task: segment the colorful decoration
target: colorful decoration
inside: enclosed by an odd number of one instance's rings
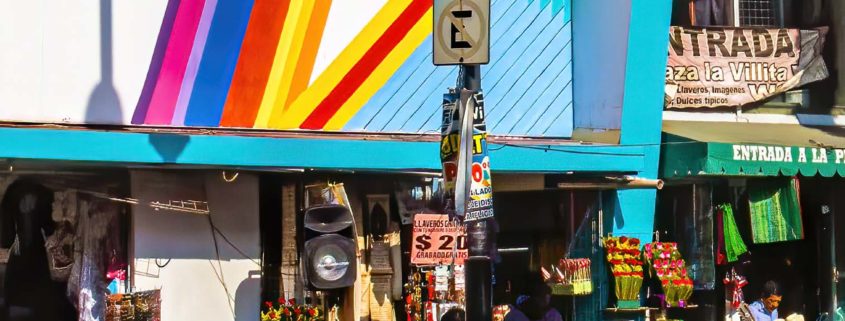
[[[652,273],[657,276],[661,283],[665,298],[666,304],[671,307],[684,306],[691,295],[693,290],[693,283],[686,270],[685,262],[682,258],[676,243],[669,243],[653,242],[645,245],[644,255],[646,260],[651,268]]]
[[[726,296],[731,298],[731,305],[734,309],[738,309],[744,301],[744,297],[742,289],[744,286],[748,285],[748,281],[746,280],[744,276],[737,274],[733,268],[730,272],[726,273],[723,283],[725,284]]]
[[[283,298],[279,298],[277,303],[268,301],[264,303],[261,314],[260,321],[324,321],[325,317],[320,308],[314,306],[304,305],[297,305],[295,299],[286,300]]]
[[[636,238],[623,237],[609,237],[605,238],[604,243],[607,254],[607,260],[610,265],[611,271],[615,281],[615,293],[621,307],[623,301],[628,301],[625,305],[631,305],[638,300],[639,294],[643,281],[643,262],[641,261],[640,240]]]
[[[436,67],[431,64],[432,0],[388,0],[381,6],[360,6],[354,1],[321,0],[307,1],[205,0],[170,1],[165,11],[155,48],[131,121],[135,125],[180,126],[385,132],[424,132],[439,127],[439,103],[446,88],[454,84],[457,67]],[[492,34],[491,51],[513,58],[492,60],[485,80],[503,89],[491,90],[488,97],[502,111],[491,114],[491,132],[538,136],[568,136],[572,127],[571,63],[571,9],[560,2],[503,2],[490,4],[495,16],[504,18],[491,21]],[[526,98],[512,97],[506,89],[522,83],[528,77],[542,81],[542,86],[527,88]],[[531,43],[543,43],[542,50],[532,50]],[[530,106],[534,112],[521,111]],[[526,68],[510,68],[516,64]]]

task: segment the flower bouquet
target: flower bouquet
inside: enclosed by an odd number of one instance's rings
[[[615,293],[619,303],[619,307],[639,307],[638,298],[643,281],[643,262],[641,261],[640,240],[636,238],[623,237],[609,237],[604,240],[605,248],[607,252],[607,259],[615,282]]]
[[[323,314],[318,307],[307,305],[297,305],[294,299],[286,300],[283,298],[279,298],[278,304],[268,301],[263,304],[260,321],[324,321],[325,319]]]
[[[686,270],[685,263],[678,250],[676,243],[667,243],[656,242],[645,245],[644,255],[650,266],[650,270],[660,281],[665,297],[666,304],[671,307],[684,306],[686,302],[692,294],[693,288],[693,283]]]
[[[592,293],[592,276],[590,271],[591,261],[587,258],[576,258],[572,259],[560,259],[558,266],[550,266],[551,271],[541,268],[544,279],[551,287],[553,295],[571,295],[575,296],[582,295],[587,295]]]

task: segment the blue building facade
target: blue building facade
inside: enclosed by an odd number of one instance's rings
[[[160,29],[149,32],[145,57],[138,58],[120,48],[123,34],[117,31],[113,62],[121,73],[135,58],[152,63],[135,77],[119,74],[114,77],[124,117],[63,120],[61,108],[74,115],[72,102],[36,117],[15,111],[31,101],[0,100],[0,118],[7,122],[0,130],[0,158],[14,168],[49,167],[244,171],[260,173],[275,172],[325,176],[333,173],[393,175],[436,174],[442,170],[439,155],[440,103],[447,87],[455,86],[457,67],[434,67],[431,62],[430,4],[390,0],[379,10],[361,11],[373,20],[360,28],[362,33],[381,29],[387,36],[418,9],[419,13],[374,68],[362,76],[355,62],[367,61],[378,44],[368,44],[354,35],[341,39],[334,14],[343,8],[297,5],[284,9],[288,17],[311,17],[302,25],[285,21],[274,46],[260,43],[250,30],[263,26],[272,35],[272,26],[262,24],[261,10],[282,10],[261,5],[219,0],[217,13],[207,13],[209,5],[196,5],[197,17],[186,14],[191,8],[167,4],[147,15],[164,21]],[[602,254],[595,236],[626,235],[650,241],[654,226],[656,190],[652,188],[617,188],[605,181],[623,178],[658,179],[664,82],[671,2],[636,0],[493,0],[491,6],[491,63],[481,68],[493,172],[519,180],[521,176],[541,177],[544,182],[534,189],[566,189],[576,183],[602,181],[592,189],[599,195],[591,217],[603,230],[579,231],[571,254],[592,256],[597,286],[593,296],[577,299],[577,320],[601,319],[609,295]],[[267,75],[264,84],[290,84],[278,90],[239,80],[241,68],[255,76],[262,69]],[[303,75],[293,67],[289,78],[284,67],[308,64],[289,57],[303,57],[314,54],[313,70]],[[336,36],[349,44],[321,66],[320,53],[335,50],[328,44]],[[323,21],[323,42],[311,43],[296,36],[299,29],[307,35]],[[180,59],[172,39],[193,39],[193,47]],[[347,79],[362,78],[343,101],[336,100]],[[255,89],[262,98],[248,102],[239,86]],[[201,61],[216,61],[232,46],[232,59],[209,66]],[[240,32],[220,32],[226,23],[243,27]],[[194,97],[183,89],[193,85],[193,95],[213,90],[215,95]],[[259,64],[262,58],[268,63],[251,71],[248,59]],[[284,53],[286,40],[301,50]],[[130,13],[115,10],[113,20]],[[168,92],[168,86],[181,86],[182,91]],[[356,56],[355,48],[371,49]],[[172,105],[166,105],[168,94],[173,95]],[[262,48],[276,50],[262,56]],[[242,43],[239,52],[231,42]],[[216,70],[226,64],[231,70]],[[94,99],[93,104],[110,102]]]

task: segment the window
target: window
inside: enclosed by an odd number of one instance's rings
[[[781,0],[734,0],[734,8],[738,14],[734,21],[736,26],[751,26],[774,27],[779,27],[783,26],[783,4]]]

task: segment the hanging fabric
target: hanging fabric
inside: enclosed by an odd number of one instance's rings
[[[722,213],[724,233],[724,240],[728,263],[737,261],[739,256],[747,251],[747,248],[741,236],[734,217],[732,206],[726,203],[719,206],[719,208]]]
[[[716,215],[716,226],[715,230],[717,235],[716,236],[716,265],[723,265],[727,264],[727,260],[725,243],[724,234],[724,212],[721,206],[717,206]]]
[[[724,26],[727,24],[726,13],[726,0],[689,0],[690,22],[692,26]]]
[[[757,244],[799,240],[804,238],[799,197],[799,183],[797,178],[789,178],[787,179],[774,179],[756,180],[749,184],[749,206],[751,221],[753,242]]]

